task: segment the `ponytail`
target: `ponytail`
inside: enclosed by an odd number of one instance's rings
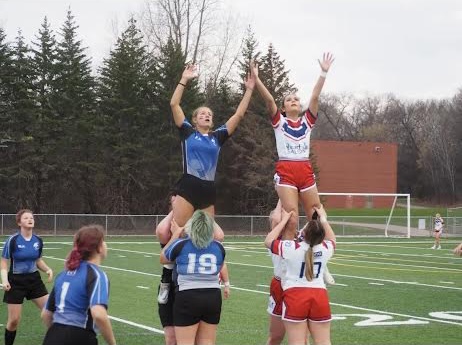
[[[90,259],[94,255],[98,253],[98,249],[101,244],[104,240],[104,229],[99,225],[90,225],[82,227],[78,230],[74,237],[74,246],[68,256],[66,260],[66,269],[71,270],[75,270],[79,267],[81,262]]]
[[[65,265],[66,269],[72,271],[72,270],[76,270],[80,265],[80,263],[82,259],[82,257],[80,253],[77,248],[78,247],[74,247],[67,257]]]
[[[313,255],[313,246],[320,244],[324,240],[325,236],[325,230],[323,226],[320,221],[316,220],[310,220],[303,230],[304,240],[308,245],[309,247],[305,254],[305,276],[308,281],[312,281],[314,276],[313,269],[313,264],[314,260]]]
[[[313,250],[312,246],[309,246],[309,249],[306,251],[305,256],[305,276],[308,281],[312,281],[314,273],[313,272]]]

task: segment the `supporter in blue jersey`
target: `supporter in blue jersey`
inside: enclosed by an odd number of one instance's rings
[[[90,225],[81,228],[75,235],[73,248],[67,257],[65,270],[58,275],[47,303],[42,313],[42,319],[48,328],[43,345],[94,345],[98,344],[96,333],[98,330],[109,345],[115,345],[116,343],[107,311],[109,296],[109,281],[104,271],[99,267],[101,263],[107,256],[107,248],[104,238],[104,229],[98,225]]]
[[[43,240],[33,233],[34,223],[34,217],[32,211],[25,209],[21,209],[16,215],[16,221],[19,227],[19,231],[7,239],[3,247],[1,262],[1,277],[3,289],[5,290],[3,302],[8,304],[8,320],[5,329],[5,345],[12,345],[15,339],[16,331],[20,321],[22,310],[22,306],[24,299],[32,300],[39,309],[42,309],[45,304],[48,297],[48,292],[40,276],[39,269],[48,275],[48,282],[52,282],[53,272],[47,265],[42,258]]]
[[[172,205],[174,218],[180,226],[184,226],[195,210],[202,209],[213,216],[216,196],[215,181],[215,174],[220,150],[225,141],[232,135],[245,114],[255,85],[255,76],[249,74],[245,81],[246,90],[242,99],[234,114],[229,118],[225,124],[212,131],[214,114],[211,109],[205,106],[200,107],[193,112],[191,123],[186,119],[180,104],[182,96],[188,82],[197,77],[197,70],[195,65],[188,65],[184,71],[171,99],[170,104],[175,124],[179,130],[182,144],[183,162],[183,175],[176,185],[176,191],[177,195]]]
[[[220,272],[224,283],[224,298],[229,297],[229,278],[225,260],[225,249],[221,243],[213,239],[213,219],[205,212],[197,209],[184,228],[178,226],[174,219],[172,223],[172,238],[161,253],[160,260],[162,264],[173,262],[176,264],[177,284],[173,309],[173,321],[175,328],[176,340],[178,344],[215,344],[217,326],[220,320],[222,301],[219,280]],[[188,237],[180,238],[184,229]]]

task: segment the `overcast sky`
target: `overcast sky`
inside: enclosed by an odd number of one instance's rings
[[[260,45],[260,50],[265,51],[271,41],[290,71],[290,77],[303,94],[309,94],[319,72],[317,61],[324,51],[331,51],[336,58],[324,90],[333,93],[350,93],[360,96],[393,93],[402,98],[441,98],[452,97],[462,85],[462,0],[282,0],[222,0],[224,6],[240,14],[243,25],[250,24]],[[131,13],[138,13],[146,0],[0,0],[0,26],[4,28],[9,40],[13,40],[19,28],[28,42],[32,41],[46,15],[55,31],[64,21],[69,5],[80,27],[78,32],[84,44],[89,47],[89,55],[98,62],[107,55],[115,39],[114,23],[119,26],[127,21]]]

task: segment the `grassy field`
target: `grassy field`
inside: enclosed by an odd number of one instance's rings
[[[452,256],[452,249],[460,239],[443,240],[443,250],[431,250],[431,239],[339,238],[336,253],[328,265],[338,284],[329,288],[329,292],[334,319],[332,323],[332,344],[344,345],[351,344],[385,345],[396,344],[431,345],[435,344],[462,345],[462,259]],[[142,345],[163,343],[160,321],[157,314],[156,294],[160,270],[158,255],[160,250],[157,242],[151,237],[108,238],[109,256],[104,263],[104,268],[111,281],[111,296],[109,310],[119,345]],[[222,318],[218,332],[217,344],[264,344],[267,336],[267,317],[266,310],[269,283],[272,275],[271,260],[262,244],[262,238],[229,238],[225,242],[232,287],[230,299],[223,302]],[[45,331],[38,317],[39,312],[31,302],[25,302],[22,322],[15,343],[19,345],[41,344]],[[71,246],[70,238],[60,238],[46,237],[45,242],[44,258],[56,272],[62,269],[64,259]],[[0,322],[6,323],[6,305],[1,308]]]

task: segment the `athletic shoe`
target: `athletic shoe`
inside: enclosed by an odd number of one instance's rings
[[[437,249],[441,249],[441,245],[440,244],[437,248]]]
[[[432,249],[436,249],[436,246],[434,245],[430,248]]]
[[[169,294],[170,283],[162,283],[161,281],[158,296],[158,303],[161,304],[165,304],[168,302],[168,298]]]
[[[326,266],[323,275],[323,279],[326,285],[335,285],[335,280],[328,270]]]

